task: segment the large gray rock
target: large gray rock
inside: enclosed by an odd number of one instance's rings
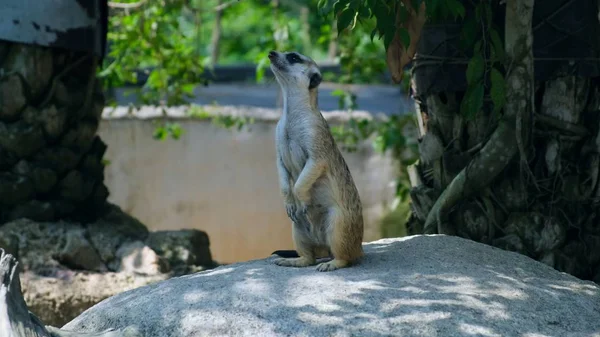
[[[194,336],[365,336],[590,336],[600,331],[600,288],[593,283],[582,281],[522,255],[502,250],[456,237],[436,236],[416,236],[400,239],[384,239],[365,245],[366,256],[359,266],[323,273],[317,272],[314,267],[298,269],[275,266],[270,258],[218,267],[213,270],[171,279],[122,293],[100,302],[64,326],[65,330],[93,332],[133,325],[146,337],[173,336],[189,337]]]

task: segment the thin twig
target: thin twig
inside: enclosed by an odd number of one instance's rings
[[[231,0],[231,1],[221,4],[215,7],[214,8],[215,11],[222,11],[222,10],[227,8],[240,1],[241,0]]]
[[[108,7],[112,8],[125,9],[131,9],[138,8],[144,5],[147,1],[148,0],[140,0],[140,1],[133,3],[126,3],[112,2],[108,2]]]

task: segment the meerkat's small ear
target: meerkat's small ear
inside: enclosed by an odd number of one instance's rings
[[[321,83],[322,79],[321,75],[317,73],[315,73],[310,76],[310,78],[309,89],[313,89],[315,88]]]

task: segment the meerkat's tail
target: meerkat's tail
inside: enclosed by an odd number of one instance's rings
[[[270,255],[277,255],[284,258],[295,258],[299,257],[299,254],[294,250],[276,250]]]

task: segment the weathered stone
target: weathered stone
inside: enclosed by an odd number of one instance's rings
[[[86,179],[80,172],[76,170],[71,170],[59,183],[59,195],[63,198],[71,201],[80,202],[86,199],[91,193],[93,189],[93,182]]]
[[[56,173],[50,169],[35,167],[31,173],[31,179],[34,185],[35,190],[40,193],[45,193],[51,190],[56,184],[58,180],[58,177]]]
[[[18,245],[19,261],[23,270],[34,270],[39,273],[45,273],[49,270],[58,270],[63,269],[58,261],[54,260],[54,256],[58,256],[64,244],[64,239],[67,228],[67,224],[63,222],[49,223],[41,223],[22,218],[16,220],[7,222],[0,227],[0,237],[14,235],[19,237]]]
[[[45,144],[43,133],[41,129],[37,126],[28,124],[23,121],[19,121],[9,125],[5,123],[0,122],[0,146],[14,153],[20,157],[25,157],[31,155],[43,147]]]
[[[57,103],[61,106],[72,108],[78,108],[82,106],[83,100],[85,96],[86,85],[77,80],[70,77],[59,81],[58,80],[56,85],[54,98]]]
[[[107,146],[102,139],[98,136],[97,135],[94,139],[90,153],[91,153],[95,154],[98,158],[102,158],[107,150]]]
[[[89,199],[90,203],[94,205],[101,205],[105,203],[109,195],[109,191],[108,189],[102,181],[98,182],[93,191]]]
[[[148,230],[143,224],[133,217],[125,213],[117,205],[108,204],[106,212],[101,218],[92,223],[87,224],[88,236],[93,245],[99,253],[102,259],[107,265],[115,260],[117,249],[124,243],[130,241],[144,241],[148,235]]]
[[[150,232],[146,243],[156,252],[167,259],[174,270],[184,268],[188,266],[212,266],[214,263],[211,256],[209,239],[207,233],[193,229],[185,229],[174,231],[162,231]]]
[[[364,245],[365,257],[353,267],[323,273],[317,272],[314,267],[290,268],[276,266],[271,258],[227,265],[208,271],[171,279],[118,294],[90,308],[62,328],[77,331],[96,332],[135,324],[145,337],[246,336],[276,337],[283,336],[359,336],[363,337],[398,336],[519,336],[529,334],[539,336],[592,336],[600,330],[600,288],[596,285],[557,271],[528,257],[457,237],[434,235],[378,240]]]
[[[120,273],[104,273],[78,272],[69,273],[62,277],[54,276],[43,276],[30,272],[21,273],[24,298],[31,311],[35,314],[46,324],[60,327],[90,307],[111,296],[146,285],[152,284],[168,278],[168,274],[149,276]]]
[[[36,166],[50,168],[60,175],[64,174],[67,171],[76,167],[80,158],[76,153],[66,148],[62,147],[53,147],[49,148],[45,148],[33,157],[36,163]]]
[[[72,214],[75,210],[76,208],[74,203],[63,199],[59,200],[54,200],[50,201],[51,204],[55,212],[57,218],[63,218],[68,215]]]
[[[26,83],[26,85],[31,91],[30,93],[33,100],[39,99],[44,90],[50,85],[50,80],[53,74],[53,63],[52,50],[48,48],[39,48],[35,46],[20,44],[15,44],[12,47],[6,61],[3,65],[5,71],[10,73],[14,72],[20,74]]]
[[[55,172],[49,169],[37,167],[33,168],[32,167],[31,163],[25,160],[20,160],[13,168],[13,172],[19,175],[27,177],[31,180],[34,186],[35,191],[43,193],[47,192],[56,184],[57,180],[57,176]]]
[[[51,203],[49,202],[44,202],[37,200],[31,200],[25,203],[17,205],[11,210],[7,220],[14,220],[18,219],[23,218],[29,219],[35,221],[50,221],[55,219],[55,213]]]
[[[67,112],[64,108],[62,109],[57,109],[53,104],[51,106],[41,111],[39,118],[40,123],[41,123],[46,134],[50,139],[55,139],[59,137],[62,133],[65,127],[66,122],[67,118]]]
[[[82,152],[88,152],[92,145],[98,128],[98,121],[85,119],[78,122],[75,126],[71,127],[67,133],[61,141],[61,145],[70,148],[77,149]]]
[[[19,159],[15,154],[8,152],[1,147],[0,148],[0,170],[7,170],[11,168]]]
[[[85,237],[84,230],[71,230],[66,232],[66,243],[59,255],[59,261],[64,265],[72,269],[80,269],[92,271],[104,272],[108,270],[95,249]]]
[[[7,233],[3,235],[0,235],[0,249],[4,249],[6,253],[13,255],[17,260],[19,256],[18,248],[19,246],[19,237],[11,233]]]
[[[0,204],[10,205],[14,205],[29,199],[34,193],[33,185],[30,180],[26,177],[4,172],[5,173],[0,173]]]
[[[24,95],[22,83],[18,75],[12,74],[0,80],[0,120],[5,121],[14,121],[19,115],[26,103],[26,99]]]
[[[20,160],[13,168],[13,172],[19,175],[25,176],[29,177],[31,173],[31,165],[25,160]]]
[[[103,112],[105,105],[104,95],[95,95],[93,103],[89,113],[89,117],[90,116],[95,119],[100,119]]]
[[[119,272],[132,273],[146,275],[156,275],[168,272],[170,269],[167,260],[157,255],[155,251],[140,241],[133,241],[121,245],[116,254],[117,256],[116,261],[114,261],[111,268]]]
[[[80,167],[81,171],[87,175],[94,177],[104,177],[104,166],[99,158],[96,155],[90,154],[85,156],[81,162]]]

